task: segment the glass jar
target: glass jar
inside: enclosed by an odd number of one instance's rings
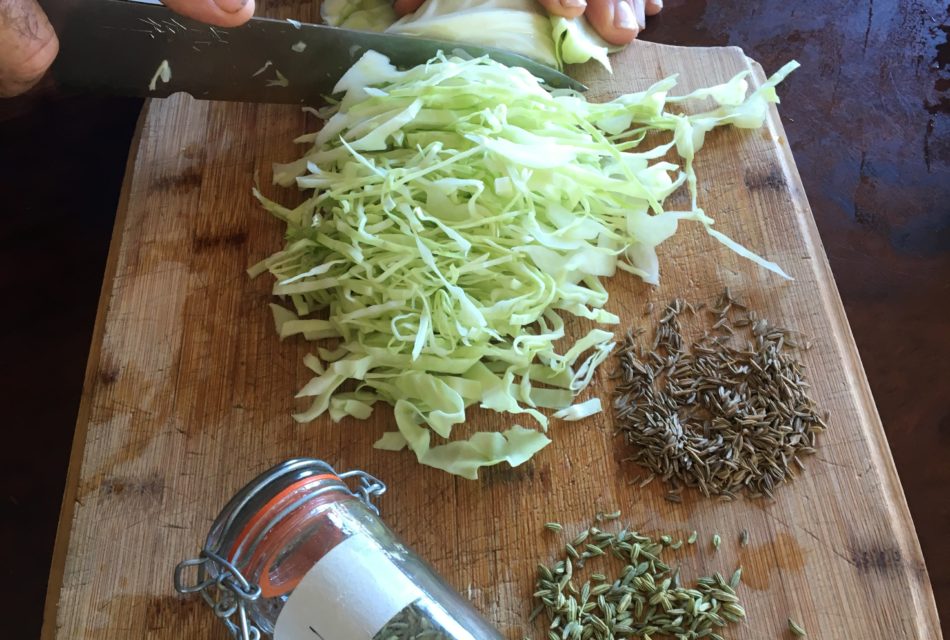
[[[499,640],[501,636],[381,521],[372,499],[386,491],[385,484],[361,470],[338,474],[324,461],[303,458],[286,461],[254,479],[228,503],[213,524],[203,550],[197,559],[183,561],[175,569],[175,588],[181,593],[200,593],[236,639],[258,640],[263,632],[281,640]],[[197,581],[187,582],[184,574],[196,569]],[[354,490],[345,483],[349,478],[358,482]]]

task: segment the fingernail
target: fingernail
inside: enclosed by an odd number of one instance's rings
[[[587,4],[586,0],[560,0],[561,6],[566,9],[571,9],[586,8]]]
[[[614,25],[619,29],[638,31],[638,25],[632,8],[627,0],[618,0],[615,6]]]
[[[246,5],[248,0],[214,0],[214,3],[223,11],[229,13],[234,13],[239,11]]]
[[[633,4],[635,9],[635,12],[639,29],[642,30],[646,27],[645,0],[634,0]]]

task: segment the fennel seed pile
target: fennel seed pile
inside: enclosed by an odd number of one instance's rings
[[[531,620],[544,613],[548,625],[547,640],[596,640],[638,638],[648,640],[661,637],[723,639],[719,633],[727,624],[741,621],[747,615],[735,592],[741,578],[741,567],[727,580],[720,574],[699,578],[693,587],[682,585],[678,569],[674,571],[660,559],[665,547],[680,547],[665,535],[659,542],[628,528],[613,534],[594,526],[581,532],[564,546],[565,555],[552,565],[538,564],[534,597],[539,602],[531,615]],[[600,556],[617,559],[622,567],[615,577],[593,572],[583,584],[573,571]]]
[[[771,325],[725,291],[711,308],[695,307],[677,298],[662,311],[651,348],[646,347],[638,335],[630,333],[618,355],[620,381],[613,400],[617,425],[636,452],[630,459],[651,472],[640,484],[645,485],[658,476],[669,486],[667,499],[678,503],[684,487],[696,487],[705,495],[730,500],[742,491],[751,497],[772,496],[776,487],[795,477],[795,468],[805,469],[800,456],[815,453],[816,435],[826,429],[825,421],[809,394],[802,364],[789,351],[798,346],[796,335],[785,329]],[[684,313],[712,320],[702,336],[687,346],[679,322]],[[737,346],[744,337],[746,345]]]

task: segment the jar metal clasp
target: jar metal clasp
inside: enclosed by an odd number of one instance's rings
[[[247,607],[261,596],[261,586],[249,582],[235,565],[217,551],[206,546],[196,558],[185,560],[176,565],[174,576],[174,585],[177,592],[184,595],[198,593],[225,625],[235,640],[260,640],[261,632],[248,618]],[[368,507],[377,516],[379,511],[373,500],[386,492],[387,487],[381,480],[361,470],[353,470],[337,475],[342,480],[356,480],[356,487],[348,486],[350,492]],[[196,568],[197,578],[193,581],[187,580],[185,574]],[[251,490],[245,498],[250,499],[256,492]]]

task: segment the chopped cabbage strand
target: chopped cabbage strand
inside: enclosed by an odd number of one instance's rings
[[[341,96],[320,133],[303,138],[314,145],[301,160],[275,167],[275,182],[307,190],[307,200],[290,209],[253,192],[267,210],[286,224],[286,247],[248,270],[252,276],[268,271],[276,278],[273,290],[285,303],[271,307],[279,336],[303,335],[307,340],[335,340],[335,346],[304,359],[314,376],[297,394],[312,404],[294,417],[303,423],[328,412],[333,420],[369,417],[377,400],[393,405],[396,430],[383,436],[375,446],[393,451],[408,447],[422,463],[473,479],[480,467],[504,461],[519,465],[547,444],[548,409],[564,420],[581,419],[602,410],[599,399],[573,404],[617,343],[612,332],[596,327],[561,350],[554,345],[567,336],[565,315],[608,325],[618,323],[601,280],[621,268],[654,283],[660,275],[656,247],[675,233],[681,220],[696,221],[727,247],[784,276],[780,269],[712,228],[713,220],[696,205],[696,178],[692,163],[707,131],[718,125],[761,126],[775,95],[776,76],[743,100],[744,76],[695,96],[713,98],[721,105],[708,113],[685,115],[666,112],[665,105],[676,80],[666,79],[640,92],[595,105],[574,94],[546,91],[530,73],[482,58],[466,60],[440,55],[422,66],[399,72],[379,53],[368,52],[339,81]],[[477,433],[463,441],[454,432],[472,406],[534,419],[541,431],[518,426],[501,433]],[[693,207],[686,211],[664,211],[663,201],[683,184],[692,192]],[[652,148],[639,142],[646,131],[668,132],[673,141]],[[683,168],[667,160],[673,152],[683,158]]]
[[[148,86],[150,91],[155,91],[157,87],[157,82],[160,80],[166,84],[170,82],[172,75],[170,66],[168,60],[162,60],[151,79]]]

